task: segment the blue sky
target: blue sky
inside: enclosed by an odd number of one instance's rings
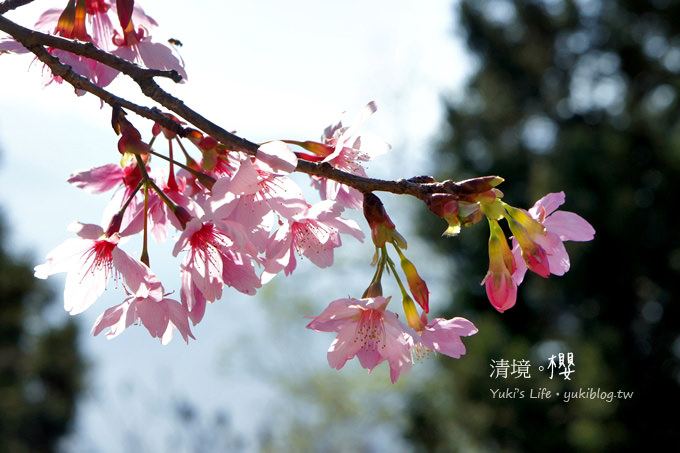
[[[443,96],[453,97],[473,67],[455,36],[452,1],[314,1],[190,2],[147,0],[138,2],[161,26],[151,33],[156,40],[179,39],[190,81],[174,87],[170,81],[163,85],[210,119],[255,142],[282,138],[314,141],[345,110],[352,119],[368,101],[376,101],[379,109],[362,129],[377,134],[393,145],[393,151],[369,166],[369,175],[397,178],[429,173],[429,150],[441,129]],[[272,363],[297,366],[302,371],[325,366],[325,351],[333,337],[304,331],[304,316],[290,327],[301,331],[294,340],[261,331],[274,331],[265,303],[227,291],[225,299],[209,307],[205,320],[194,330],[199,340],[187,346],[177,338],[164,348],[138,327],[111,341],[85,334],[81,343],[94,364],[89,395],[82,406],[73,445],[97,451],[123,451],[122,433],[144,426],[151,433],[141,446],[151,452],[162,446],[169,427],[149,416],[155,412],[138,394],[143,394],[161,410],[179,394],[205,410],[224,408],[231,413],[249,414],[233,418],[234,427],[249,437],[268,414],[265,409],[277,395],[270,381],[253,378],[269,365],[272,342],[285,351],[305,345],[306,351],[280,355]],[[110,111],[89,95],[79,99],[67,85],[41,87],[41,64],[30,65],[31,57],[2,55],[2,79],[0,92],[0,193],[6,194],[0,204],[10,224],[12,244],[17,252],[30,252],[37,262],[69,235],[65,227],[74,220],[99,224],[107,196],[92,196],[65,183],[71,172],[117,161],[116,138],[110,126]],[[265,298],[285,301],[294,291],[337,294],[314,305],[318,309],[352,289],[360,293],[369,280],[371,248],[354,245],[338,252],[338,267],[322,272],[307,266],[286,280],[278,276]],[[121,294],[111,288],[92,308],[78,317],[86,332],[103,309],[120,301]],[[7,15],[25,25],[32,25],[43,7],[62,7],[66,1],[39,2]],[[408,205],[388,206],[388,211],[403,233],[409,231]],[[111,86],[111,90],[141,101],[135,86],[120,79]],[[169,264],[158,273],[166,280],[176,279],[176,268]],[[423,272],[435,282],[446,277],[431,267]],[[428,252],[416,246],[409,249],[416,262]],[[143,121],[132,119],[149,138]],[[364,378],[388,380],[386,373]],[[52,279],[58,289],[64,279]],[[55,318],[68,316],[55,309]],[[319,274],[322,281],[308,285]],[[356,274],[359,265],[367,274]],[[389,196],[388,203],[400,203]]]

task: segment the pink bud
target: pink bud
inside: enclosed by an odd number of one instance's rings
[[[181,225],[183,229],[185,229],[187,224],[193,217],[186,209],[181,206],[176,206],[173,210],[173,212],[177,218]]]
[[[399,253],[401,258],[401,266],[407,279],[407,282],[412,295],[424,311],[427,313],[429,312],[429,291],[426,283],[419,275],[413,263],[406,258],[402,253]]]

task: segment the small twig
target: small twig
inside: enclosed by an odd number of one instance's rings
[[[0,3],[0,14],[3,14],[9,11],[25,5],[30,3],[34,0],[7,0]]]
[[[155,77],[163,77],[168,78],[179,83],[182,79],[180,74],[174,70],[169,71],[143,68],[134,63],[99,49],[91,43],[86,43],[67,39],[29,29],[15,23],[4,17],[0,17],[0,29],[12,36],[29,50],[31,45],[39,45],[63,50],[92,59],[128,75],[136,80],[143,80]]]
[[[117,96],[91,82],[86,78],[74,72],[71,67],[62,63],[59,59],[48,52],[44,46],[60,49],[98,61],[117,70],[133,79],[145,95],[179,116],[198,129],[212,136],[232,151],[242,152],[256,157],[259,145],[229,132],[188,107],[184,102],[165,91],[152,79],[156,76],[164,76],[176,81],[182,80],[176,71],[163,71],[147,69],[96,48],[93,44],[73,41],[24,28],[5,18],[0,15],[0,29],[11,35],[51,69],[53,73],[69,83],[76,88],[93,94],[113,107],[117,105],[158,123],[181,136],[186,136],[189,130],[167,117],[157,108],[144,107]],[[415,178],[392,181],[364,177],[342,171],[326,163],[317,163],[299,159],[296,170],[310,175],[328,178],[349,186],[363,192],[383,191],[398,194],[407,194],[424,200],[429,194],[444,193],[457,196],[459,187],[454,181],[434,182],[429,177],[422,180]],[[29,3],[25,0],[8,1],[0,4],[0,12],[5,5]]]

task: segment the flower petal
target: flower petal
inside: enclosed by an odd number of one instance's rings
[[[562,241],[566,240],[579,241],[589,241],[594,238],[595,230],[587,221],[580,216],[574,213],[566,211],[557,211],[544,220],[544,225],[547,230],[558,235]]]

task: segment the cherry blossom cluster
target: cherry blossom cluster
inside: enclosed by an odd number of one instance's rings
[[[352,124],[334,123],[325,129],[319,141],[279,140],[256,144],[227,133],[165,94],[156,85],[146,94],[169,111],[144,108],[102,90],[121,72],[136,80],[144,91],[150,77],[162,76],[186,80],[183,64],[166,45],[152,42],[148,31],[157,24],[132,0],[69,0],[64,10],[47,10],[35,26],[49,31],[48,35],[30,34],[1,16],[7,3],[22,3],[17,0],[0,5],[0,30],[14,30],[14,39],[0,40],[0,52],[31,52],[48,66],[51,80],[66,81],[81,91],[93,93],[112,106],[112,126],[118,138],[115,162],[71,174],[68,182],[91,193],[111,193],[101,225],[74,223],[68,228],[76,235],[56,248],[34,272],[38,279],[65,272],[64,307],[71,314],[81,313],[94,304],[111,282],[123,293],[122,302],[102,311],[91,332],[113,338],[132,325],[141,324],[165,345],[177,330],[186,342],[194,337],[191,328],[203,319],[207,305],[221,299],[226,286],[251,296],[278,274],[291,275],[303,258],[322,269],[333,265],[334,252],[348,235],[362,242],[365,236],[357,222],[346,218],[345,210],[362,210],[371,234],[374,271],[362,296],[336,299],[308,323],[308,329],[338,334],[328,350],[329,366],[339,369],[355,356],[369,372],[386,360],[393,383],[420,358],[436,352],[458,359],[467,351],[461,338],[477,333],[474,323],[464,318],[431,318],[428,286],[407,254],[407,241],[396,228],[375,192],[386,191],[414,196],[423,201],[432,213],[448,222],[444,236],[457,236],[463,228],[487,219],[489,226],[489,271],[482,282],[492,305],[501,313],[515,305],[518,289],[528,268],[543,277],[565,274],[571,264],[563,242],[593,240],[595,229],[577,214],[556,209],[565,202],[564,192],[548,194],[527,211],[506,204],[498,187],[504,180],[494,175],[457,182],[420,177],[396,181],[371,180],[362,165],[391,149],[384,140],[358,131],[378,107],[371,101]],[[173,240],[172,252],[179,262],[179,287],[169,291],[153,270],[148,245],[151,240],[161,244]],[[394,279],[400,291],[403,318],[392,309],[393,296],[383,294],[382,278],[387,275]],[[319,200],[309,201],[300,186],[290,176],[294,171],[308,174]],[[154,120],[152,129],[145,135],[128,118],[126,109]],[[142,252],[134,258],[125,249],[128,239],[141,235]],[[141,77],[132,62],[143,64]],[[78,42],[90,43],[96,48],[79,47]],[[69,40],[49,40],[54,34]],[[53,46],[39,44],[41,39]]]

